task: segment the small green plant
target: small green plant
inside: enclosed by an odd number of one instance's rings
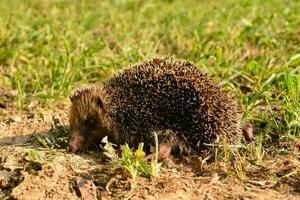
[[[26,154],[25,159],[27,161],[42,163],[44,163],[44,157],[37,151],[33,149],[29,149]]]
[[[245,167],[246,169],[247,162],[245,158],[239,155],[238,155],[236,159],[236,160],[233,165],[234,165],[234,169],[237,177],[242,180],[246,180],[247,178],[246,171]]]
[[[50,149],[56,148],[61,149],[59,148],[65,149],[67,146],[68,135],[68,131],[66,127],[62,125],[57,117],[53,116],[52,117],[52,123],[50,131],[49,130],[50,134],[46,135],[34,135],[32,136],[32,140],[33,142],[38,144],[45,148],[52,148]]]
[[[263,136],[261,135],[260,134],[257,140],[257,144],[258,143],[256,147],[256,152],[255,150],[256,154],[257,164],[261,164],[263,161],[264,152],[263,145]]]
[[[158,141],[156,133],[154,133],[155,143],[155,154],[153,159],[149,164],[145,158],[145,153],[143,150],[144,143],[140,143],[137,150],[132,150],[126,142],[126,144],[121,146],[121,150],[120,155],[116,153],[112,143],[108,142],[107,137],[105,137],[101,142],[106,144],[101,148],[104,150],[104,154],[109,158],[109,165],[116,169],[120,168],[125,170],[129,175],[130,177],[134,179],[139,175],[141,175],[149,178],[157,176],[161,165],[158,161]]]
[[[45,156],[41,153],[34,149],[29,149],[26,153],[24,159],[26,162],[25,167],[26,165],[26,171],[31,172],[33,172],[38,171],[42,169],[42,166],[45,162]]]

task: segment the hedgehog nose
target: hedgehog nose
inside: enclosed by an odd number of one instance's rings
[[[73,143],[69,143],[68,148],[67,147],[68,152],[72,153],[76,153],[74,152],[78,151],[78,145],[77,145]]]
[[[79,132],[75,131],[71,133],[68,143],[68,147],[67,149],[70,153],[74,153],[78,151],[82,144],[82,136],[80,136]]]
[[[73,145],[69,145],[67,149],[68,151],[68,152],[72,153],[76,152],[76,147]]]

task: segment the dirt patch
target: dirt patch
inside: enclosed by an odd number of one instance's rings
[[[233,168],[223,163],[213,163],[205,165],[200,171],[194,171],[188,166],[177,164],[163,167],[158,177],[151,179],[140,177],[134,180],[128,178],[124,173],[106,167],[103,156],[100,152],[88,152],[84,154],[70,154],[66,152],[63,137],[54,135],[60,132],[66,134],[68,123],[68,103],[60,103],[60,109],[55,104],[52,108],[46,109],[37,108],[25,111],[19,111],[10,106],[0,109],[1,114],[0,119],[0,199],[299,199],[300,189],[299,156],[298,152],[289,157],[285,156],[270,161],[266,161],[264,167],[249,166],[245,171],[248,179],[241,180],[232,172]],[[55,119],[59,121],[60,126],[55,125]]]

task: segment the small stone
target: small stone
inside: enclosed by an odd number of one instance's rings
[[[7,94],[8,96],[12,97],[16,97],[18,95],[18,91],[16,90],[10,90],[12,91],[8,91]]]
[[[11,119],[13,122],[21,122],[22,120],[23,119],[19,116],[12,116]]]
[[[3,160],[1,164],[3,169],[9,171],[11,171],[22,170],[24,167],[15,156],[16,155],[10,155],[3,158],[1,159]]]
[[[31,104],[28,105],[28,109],[32,109],[36,107],[38,107],[36,106],[40,103],[36,100],[33,101],[29,103]]]

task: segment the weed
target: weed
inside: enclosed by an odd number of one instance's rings
[[[40,164],[44,163],[44,157],[37,151],[33,149],[29,149],[27,152],[27,155],[25,157],[26,160],[28,161],[42,163]]]
[[[28,149],[24,158],[26,162],[25,164],[26,168],[26,171],[33,173],[35,173],[35,171],[38,171],[42,169],[42,166],[45,162],[45,156],[41,153],[37,151],[34,149]]]
[[[67,146],[68,135],[68,131],[66,127],[62,125],[57,117],[53,116],[52,117],[53,123],[49,133],[51,134],[43,135],[33,135],[32,138],[32,142],[36,143],[40,145],[45,148],[61,148],[65,149]]]
[[[145,154],[143,150],[144,143],[140,143],[138,147],[135,151],[131,149],[128,145],[129,144],[122,145],[120,149],[121,149],[120,155],[118,155],[113,147],[113,144],[107,141],[107,137],[105,137],[102,141],[105,145],[101,148],[104,150],[104,154],[106,155],[109,160],[109,165],[115,169],[119,168],[124,169],[128,173],[130,177],[134,179],[139,175],[141,174],[141,175],[149,178],[154,177],[158,175],[159,169],[161,164],[158,163],[158,142],[156,133],[154,133],[155,137],[155,155],[153,160],[152,160],[149,164],[145,158]]]

